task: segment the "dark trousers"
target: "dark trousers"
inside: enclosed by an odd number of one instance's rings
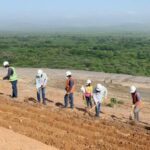
[[[11,81],[12,87],[12,98],[16,98],[18,95],[17,84],[17,80],[15,81]]]
[[[92,107],[92,103],[91,96],[89,97],[85,97],[86,99],[87,107]]]
[[[73,93],[68,93],[70,94],[65,94],[64,99],[64,103],[65,107],[68,107],[68,100],[70,104],[70,108],[73,108],[74,106],[74,100]]]
[[[43,104],[46,104],[45,91],[47,90],[44,88],[39,88],[37,92],[37,99],[40,104],[41,99],[41,95],[42,93]]]
[[[101,104],[99,103],[98,103],[95,108],[96,116],[99,117]]]

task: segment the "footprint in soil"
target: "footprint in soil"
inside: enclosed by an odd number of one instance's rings
[[[58,102],[54,104],[56,105],[56,106],[60,108],[63,108],[64,106],[62,103]]]
[[[145,129],[150,130],[150,126],[145,126]]]
[[[25,97],[24,102],[32,102],[36,103],[37,101],[35,98],[31,97],[27,98],[26,99]]]
[[[112,118],[114,119],[118,119],[115,115],[111,115]]]

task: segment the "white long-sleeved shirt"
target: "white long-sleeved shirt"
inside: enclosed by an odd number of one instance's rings
[[[44,73],[40,76],[38,75],[36,75],[36,87],[38,90],[41,86],[46,87],[48,79],[47,75],[48,74]]]
[[[93,98],[96,104],[98,103],[102,103],[104,98],[107,98],[107,94],[108,94],[107,88],[103,86],[101,91],[100,92],[96,92],[96,89],[93,95]]]

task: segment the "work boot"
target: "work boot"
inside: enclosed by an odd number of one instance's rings
[[[47,105],[47,103],[45,102],[43,102],[43,105]]]

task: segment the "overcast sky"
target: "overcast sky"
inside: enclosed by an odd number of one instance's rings
[[[54,27],[69,26],[82,27],[95,26],[99,27],[100,26],[106,26],[126,24],[132,23],[143,24],[149,24],[150,16],[150,0],[0,0],[0,28],[8,28],[12,27],[17,28],[21,26],[26,27],[46,27],[50,26]]]

